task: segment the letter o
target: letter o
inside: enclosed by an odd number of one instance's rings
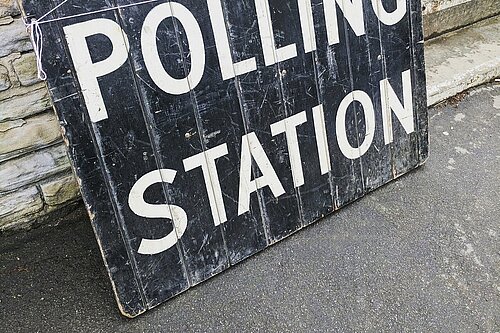
[[[381,0],[371,0],[373,9],[376,15],[380,21],[386,25],[393,25],[397,23],[405,16],[407,9],[406,4],[406,0],[397,0],[397,5],[396,9],[392,12],[387,12],[384,7]]]
[[[201,80],[204,72],[205,64],[205,54],[203,38],[199,25],[192,13],[184,6],[175,2],[171,2],[158,5],[149,12],[144,21],[141,34],[141,44],[144,61],[149,74],[156,85],[165,92],[176,95],[180,95],[188,92],[196,87]],[[156,34],[157,36],[157,30],[161,22],[170,17],[175,17],[182,25],[185,31],[189,46],[189,51],[191,58],[191,66],[189,74],[185,78],[179,79],[174,78],[165,71],[158,52]]]
[[[345,156],[350,159],[355,159],[364,155],[368,150],[374,138],[375,124],[375,117],[373,104],[369,96],[363,91],[357,90],[350,93],[344,97],[339,106],[336,118],[336,131],[338,144],[340,149]],[[363,107],[365,119],[366,133],[364,140],[360,146],[356,148],[351,146],[348,140],[347,136],[345,123],[347,110],[350,104],[355,101],[359,102]]]

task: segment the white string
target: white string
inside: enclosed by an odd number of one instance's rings
[[[34,47],[34,51],[36,59],[37,71],[37,75],[40,80],[44,81],[48,78],[42,66],[43,41],[43,34],[40,28],[38,20],[33,19],[29,25],[31,39]]]
[[[45,14],[40,17],[37,21],[42,21],[45,17],[49,15],[57,9],[63,5],[68,1],[70,0],[64,0],[64,1],[60,3],[60,4],[56,6]]]
[[[43,81],[47,80],[47,76],[42,66],[43,40],[43,34],[40,25],[43,24],[53,22],[99,13],[116,10],[148,3],[156,2],[162,0],[147,0],[131,4],[107,8],[90,12],[83,13],[72,15],[65,16],[53,19],[43,20],[45,18],[67,2],[70,0],[65,0],[59,4],[49,11],[37,19],[32,19],[28,24],[25,20],[25,25],[30,35],[34,48],[34,52],[36,57],[37,71],[38,78]]]
[[[65,16],[53,19],[41,21],[41,19],[39,19],[39,24],[41,24],[59,21],[74,18],[80,17],[93,14],[106,12],[109,11],[118,10],[126,8],[140,5],[150,3],[161,1],[165,1],[163,0],[145,0],[136,3],[106,8],[90,12],[88,12],[77,14]],[[65,0],[65,1],[50,11],[50,12],[54,11],[54,10],[65,2],[70,0]],[[45,14],[45,15],[41,17],[44,17],[48,14]]]
[[[43,34],[39,24],[44,22],[42,20],[63,5],[70,0],[65,0],[59,4],[49,11],[43,15],[38,19],[32,19],[29,24],[25,23],[25,24],[30,35],[33,46],[36,59],[37,71],[37,75],[40,80],[45,81],[47,78],[46,72],[43,69],[42,63],[43,45]]]

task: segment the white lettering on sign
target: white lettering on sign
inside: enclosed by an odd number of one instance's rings
[[[294,189],[305,185],[308,170],[304,170],[301,154],[301,126],[312,120],[318,157],[318,168],[323,176],[332,171],[332,160],[337,158],[358,159],[368,152],[373,143],[376,125],[382,126],[386,146],[394,141],[393,116],[397,119],[407,134],[415,132],[411,74],[410,69],[401,73],[402,96],[398,96],[387,78],[379,82],[381,100],[377,110],[381,110],[382,124],[376,124],[375,108],[369,94],[359,89],[347,93],[336,110],[327,109],[328,105],[316,105],[310,110],[291,110],[297,113],[270,124],[269,133],[274,137],[284,134]],[[154,6],[145,17],[140,33],[140,44],[145,67],[153,83],[164,92],[174,96],[188,93],[197,87],[203,78],[206,62],[204,35],[212,32],[202,31],[196,18],[190,10],[182,4],[172,1]],[[66,26],[63,28],[90,120],[94,123],[109,119],[98,79],[117,72],[127,61],[130,49],[128,38],[118,23],[110,19],[99,18]],[[158,169],[145,174],[133,185],[128,197],[128,204],[133,213],[144,218],[171,219],[174,229],[165,236],[155,239],[142,238],[137,253],[145,255],[158,254],[174,246],[188,228],[188,213],[179,206],[167,203],[154,205],[146,202],[144,195],[148,188],[157,183],[173,184],[177,171],[170,169]],[[276,199],[286,193],[282,183],[264,148],[255,131],[241,136],[238,199],[230,199],[238,205],[238,216],[249,212],[252,194],[267,187]],[[224,177],[220,177],[217,168],[217,160],[231,157],[225,142],[195,155],[183,159],[184,172],[202,172],[214,225],[219,226],[231,219],[225,205]],[[231,35],[221,0],[206,0],[222,79],[226,80],[258,70],[257,55],[235,62],[231,45]],[[170,18],[183,29],[188,44],[189,66],[185,68],[184,77],[176,78],[166,71],[158,49],[157,36],[162,23]],[[338,13],[342,13],[344,24],[348,24],[356,36],[365,35],[365,20],[362,0],[324,0],[323,7],[328,45],[338,44],[344,33],[339,33]],[[255,0],[255,18],[259,30],[262,56],[266,67],[295,58],[297,54],[297,44],[292,42],[283,46],[276,45],[269,0]],[[317,50],[316,34],[311,0],[297,0],[302,42],[305,54]],[[371,0],[371,4],[378,19],[382,24],[393,25],[402,20],[407,12],[406,0],[396,0],[396,9],[388,13],[380,0]],[[110,41],[112,48],[109,57],[93,62],[88,38],[102,35]],[[365,125],[365,133],[356,133],[357,123],[352,130],[345,124],[349,118]],[[336,117],[335,126],[327,127],[332,133],[326,133],[325,112],[333,113]],[[341,156],[331,156],[330,151],[331,144],[338,145]],[[348,117],[349,112],[357,112],[355,117]],[[307,119],[306,113],[311,111],[312,119]]]
[[[216,226],[227,221],[221,188],[215,160],[228,154],[227,144],[223,144],[183,160],[183,163],[186,171],[192,170],[201,166],[209,199],[212,215]]]
[[[331,164],[328,143],[326,127],[324,115],[323,106],[319,105],[312,108],[315,132],[317,144],[318,152],[321,174],[323,175],[331,171]]]
[[[287,142],[294,186],[299,187],[304,184],[304,179],[302,167],[302,161],[300,156],[300,152],[297,134],[297,127],[307,121],[306,112],[302,110],[302,112],[275,123],[271,124],[270,128],[273,136],[283,133],[285,133]]]
[[[372,0],[372,6],[376,15],[381,22],[386,25],[393,25],[399,22],[405,15],[407,10],[406,5],[406,0],[396,0],[396,8],[393,12],[389,13],[386,11],[381,1],[382,0]]]
[[[302,32],[304,47],[306,53],[316,50],[316,43],[314,27],[314,21],[312,9],[311,0],[298,0],[298,8],[300,17],[300,21]]]
[[[160,89],[169,94],[180,95],[195,89],[202,79],[205,69],[205,48],[202,31],[193,13],[180,3],[172,1],[155,6],[148,14],[143,23],[141,33],[141,47],[146,68],[152,80]],[[127,60],[129,46],[128,38],[117,23],[109,19],[100,18],[65,26],[64,31],[91,121],[98,122],[108,118],[97,78],[110,74],[119,69]],[[185,32],[189,47],[190,65],[189,72],[185,78],[174,78],[164,68],[157,47],[157,32],[161,23],[168,18],[175,18],[181,25]],[[257,70],[256,58],[253,57],[234,63],[223,11],[220,0],[207,0],[208,7],[219,61],[222,79],[225,80]],[[364,13],[362,0],[325,0],[323,4],[329,45],[338,44],[340,40],[338,25],[337,5],[356,36],[365,35]],[[256,16],[259,29],[265,66],[268,66],[297,57],[297,48],[295,43],[277,48],[274,37],[269,0],[255,0]],[[317,50],[311,0],[298,0],[298,11],[305,53]],[[378,19],[385,25],[394,25],[404,17],[407,11],[406,0],[397,0],[397,7],[393,12],[387,13],[380,0],[371,0],[373,9]],[[93,63],[87,43],[86,38],[98,34],[106,36],[111,42],[113,47],[111,54],[107,59]]]
[[[240,164],[240,180],[238,206],[238,215],[241,215],[249,211],[250,195],[258,189],[268,186],[276,198],[286,193],[273,167],[270,162],[268,157],[254,132],[242,137],[241,155]],[[262,174],[262,176],[252,180],[252,156]]]
[[[270,9],[268,0],[255,0],[255,3],[257,15],[257,19],[259,27],[265,64],[267,66],[296,57],[297,55],[297,51],[295,43],[284,46],[277,49],[276,48],[273,28],[271,22],[272,22]]]
[[[349,159],[358,159],[366,153],[373,142],[376,124],[373,104],[369,95],[362,91],[356,90],[345,95],[338,108],[335,133],[342,154]],[[161,252],[173,246],[186,230],[187,224],[187,214],[180,206],[164,204],[156,205],[145,203],[143,195],[147,188],[153,184],[161,182],[173,183],[177,171],[166,169],[162,169],[146,174],[137,181],[130,192],[128,201],[131,210],[137,215],[148,218],[171,218],[177,230],[158,240],[142,239],[139,254],[152,254]],[[252,132],[241,137],[241,146],[238,207],[238,216],[249,212],[251,194],[262,188],[269,187],[273,195],[277,198],[286,193],[280,180],[256,134]],[[216,160],[228,154],[227,144],[222,144],[183,160],[185,171],[189,172],[201,166],[214,223],[216,226],[227,221],[221,182],[216,165]],[[380,82],[381,96],[388,95],[388,103],[382,98],[382,114],[385,143],[389,145],[393,137],[392,110],[408,134],[414,131],[414,122],[411,93],[412,85],[410,72],[405,70],[402,74],[404,106],[400,102],[387,78]],[[285,133],[286,138],[294,187],[304,186],[304,175],[300,152],[300,142],[297,127],[307,122],[306,112],[304,111],[272,124],[270,129],[273,136]],[[321,173],[325,174],[331,171],[331,167],[323,105],[312,107],[313,119]],[[349,141],[345,122],[347,112],[355,112],[353,103],[359,103],[363,110],[366,132],[362,141],[356,148]],[[252,166],[252,158],[262,176],[253,179]]]
[[[345,156],[350,159],[356,159],[364,155],[368,150],[374,138],[375,122],[375,116],[372,102],[369,96],[364,91],[357,90],[348,94],[341,102],[337,113],[336,122],[337,139],[340,149]],[[347,138],[346,121],[346,115],[349,107],[353,102],[357,102],[361,104],[365,118],[366,134],[362,143],[357,147],[352,147]],[[354,111],[354,107],[350,109]]]
[[[383,122],[384,126],[384,139],[386,144],[393,142],[392,117],[392,111],[393,111],[405,130],[407,134],[414,132],[414,121],[411,77],[410,70],[408,70],[402,73],[403,97],[404,106],[401,103],[395,92],[387,79],[382,80],[380,83]]]
[[[357,36],[365,35],[364,26],[362,0],[324,0],[324,10],[327,29],[327,34],[329,45],[340,43],[338,27],[336,4],[338,5],[347,21]]]
[[[192,89],[190,85],[194,87],[201,81],[204,72],[205,64],[205,49],[202,34],[198,23],[191,12],[187,8],[180,4],[175,2],[171,2],[158,5],[151,10],[146,17],[142,28],[141,39],[141,45],[145,64],[152,79],[157,86],[165,92],[175,95],[183,94],[188,92]],[[188,41],[191,60],[190,71],[186,78],[177,79],[168,74],[164,68],[158,51],[157,42],[157,31],[161,22],[170,17],[175,17],[182,24]]]
[[[164,204],[149,204],[144,199],[144,193],[151,185],[164,182],[169,183],[173,182],[176,174],[176,170],[166,169],[162,169],[149,172],[143,176],[135,183],[130,192],[128,202],[130,208],[136,215],[147,218],[164,218],[172,220],[174,228],[169,234],[162,238],[158,239],[142,239],[138,251],[139,254],[158,254],[170,248],[176,244],[178,239],[182,237],[187,227],[188,220],[186,212],[180,207],[176,205]]]
[[[99,85],[97,78],[112,73],[122,66],[127,61],[128,53],[128,40],[121,28],[117,23],[111,20],[99,18],[67,26],[64,29],[69,50],[72,56],[73,62],[90,118],[91,122],[98,122],[108,118],[106,108]],[[113,49],[109,57],[93,64],[87,42],[87,38],[94,35],[105,35],[111,42]]]
[[[217,46],[217,51],[223,80],[229,79],[234,77],[240,75],[256,70],[257,68],[255,57],[250,58],[236,63],[233,63],[227,32],[225,27],[225,23],[221,1],[222,0],[207,0],[208,7],[213,29],[215,41]]]

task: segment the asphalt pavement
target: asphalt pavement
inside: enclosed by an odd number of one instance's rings
[[[131,320],[119,314],[90,224],[82,205],[61,221],[53,221],[58,226],[38,228],[29,232],[0,236],[0,332],[375,332],[500,332],[500,83],[492,83],[465,93],[429,110],[431,143],[430,157],[424,166],[375,191],[362,199],[139,317]]]

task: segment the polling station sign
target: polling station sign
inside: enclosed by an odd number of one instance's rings
[[[420,1],[416,0],[219,0],[131,1],[23,0],[24,14],[32,30],[41,64],[67,145],[68,150],[122,313],[133,317],[209,278],[304,227],[316,221],[423,163],[428,155],[427,118]]]

